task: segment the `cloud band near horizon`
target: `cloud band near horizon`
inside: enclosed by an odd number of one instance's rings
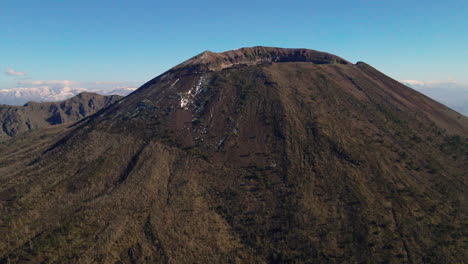
[[[11,68],[6,68],[5,70],[5,74],[9,76],[27,76],[27,73],[26,72],[22,72],[16,71]]]

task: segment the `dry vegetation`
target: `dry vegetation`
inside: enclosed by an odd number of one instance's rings
[[[72,126],[44,130],[0,144],[0,232],[4,238],[0,243],[0,263],[378,263],[462,263],[466,258],[466,232],[467,118],[398,83],[363,63],[351,64],[337,57],[319,53],[322,64],[314,63],[316,53],[302,55],[299,61],[294,61],[294,50],[260,49],[245,53],[256,62],[232,61],[236,54],[210,54],[207,59],[199,56],[159,76],[120,102]],[[181,98],[191,98],[189,102],[181,108]]]

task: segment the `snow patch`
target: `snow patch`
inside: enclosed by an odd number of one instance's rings
[[[203,76],[201,76],[196,85],[189,90],[188,92],[179,94],[180,96],[180,107],[186,110],[188,110],[188,105],[193,103],[193,102],[197,95],[199,95],[203,90],[203,88],[202,87],[205,81],[205,77]]]
[[[191,100],[187,97],[181,96],[180,105],[181,108],[186,108],[186,107],[190,101]]]

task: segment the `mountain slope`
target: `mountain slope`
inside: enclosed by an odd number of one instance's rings
[[[31,130],[48,126],[77,121],[96,112],[101,109],[110,105],[123,97],[117,95],[105,96],[93,93],[81,93],[71,98],[60,102],[51,102],[43,103],[29,102],[23,106],[0,105],[0,122],[2,126],[0,133],[0,139],[12,137]]]
[[[0,231],[7,239],[0,241],[0,255],[3,262],[137,263],[460,263],[467,258],[463,245],[466,218],[467,118],[391,79],[364,63],[353,64],[333,55],[307,50],[255,47],[220,53],[205,52],[155,78],[121,101],[67,129],[66,135],[60,139],[60,129],[23,137],[0,147],[0,190],[1,208]]]

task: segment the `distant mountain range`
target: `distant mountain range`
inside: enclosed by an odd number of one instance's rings
[[[35,129],[77,121],[94,113],[103,108],[108,106],[122,98],[122,96],[116,95],[105,96],[94,93],[84,92],[64,101],[39,103],[35,102],[29,102],[22,106],[0,105],[0,140],[10,138]]]
[[[103,95],[116,95],[125,96],[134,91],[137,88],[118,88],[110,90],[104,90],[80,88],[74,88],[66,86],[60,87],[43,86],[41,87],[13,88],[11,89],[0,89],[0,104],[15,105],[22,105],[30,101],[41,102],[55,102],[65,100],[70,98],[80,93],[84,92],[97,93]]]
[[[12,88],[13,89],[0,89],[0,104],[17,105],[22,105],[30,101],[41,102],[55,102],[65,100],[84,92],[97,93],[103,95],[115,95],[126,96],[138,88],[131,88],[127,87],[111,89],[76,88],[67,86],[42,86],[40,87]],[[468,85],[459,84],[454,82],[426,82],[411,80],[403,80],[402,83],[440,102],[466,116],[468,116]]]
[[[448,82],[425,82],[410,80],[403,80],[402,83],[432,98],[440,102],[466,116],[468,116],[468,84],[461,84],[454,82],[446,81]]]

